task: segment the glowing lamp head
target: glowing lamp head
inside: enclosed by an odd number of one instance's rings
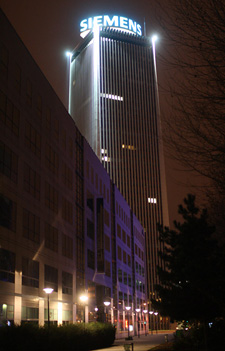
[[[129,306],[127,306],[125,307],[128,312],[131,308],[130,306]]]
[[[137,308],[136,311],[138,314],[140,312],[140,308]]]
[[[80,296],[81,303],[82,302],[86,302],[88,300],[88,296],[84,295]]]
[[[70,58],[72,55],[73,54],[69,51],[66,51],[66,56]]]
[[[157,35],[153,35],[152,38],[152,43],[155,44],[155,43],[158,39],[158,36]]]
[[[49,288],[44,288],[43,291],[47,294],[51,294],[54,290],[55,289]]]
[[[106,301],[105,300],[104,304],[107,308],[110,304],[110,302]]]

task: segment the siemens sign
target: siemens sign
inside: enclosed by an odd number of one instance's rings
[[[102,15],[104,16],[100,16],[90,17],[81,21],[80,24],[80,32],[82,37],[83,37],[91,30],[96,26],[108,27],[112,27],[117,28],[121,30],[131,32],[137,35],[141,36],[142,34],[142,30],[140,25],[136,22],[128,18],[120,16],[114,16]]]

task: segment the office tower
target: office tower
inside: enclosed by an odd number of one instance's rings
[[[131,32],[130,23],[140,29],[136,22],[115,16],[110,21],[108,16],[98,16],[83,23],[98,23],[92,28],[89,24],[89,33],[77,47],[71,55],[70,72],[70,92],[69,111],[81,132],[88,141],[109,174],[112,180],[117,186],[140,221],[145,229],[146,237],[147,283],[149,298],[155,297],[154,285],[157,281],[156,266],[161,264],[158,255],[159,243],[158,238],[157,223],[168,224],[168,215],[166,189],[162,145],[161,140],[155,58],[155,44],[151,39],[140,35],[141,31]]]

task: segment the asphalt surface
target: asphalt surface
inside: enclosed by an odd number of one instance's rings
[[[94,351],[124,351],[124,344],[129,344],[133,343],[133,350],[132,349],[132,347],[130,347],[130,351],[143,351],[147,351],[156,346],[165,343],[166,341],[165,335],[168,335],[168,341],[172,340],[174,336],[174,331],[166,331],[155,334],[141,335],[139,339],[137,336],[133,336],[133,340],[117,339],[116,339],[114,343],[111,347],[97,350]]]

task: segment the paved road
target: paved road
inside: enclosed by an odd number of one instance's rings
[[[133,351],[147,351],[156,346],[160,344],[165,343],[165,334],[168,334],[168,339],[169,341],[173,339],[173,331],[165,331],[164,333],[152,334],[148,334],[147,336],[143,335],[141,335],[139,339],[136,335],[133,339],[134,340],[128,341],[124,339],[117,339],[111,347],[103,349],[95,350],[98,351],[124,351],[124,349],[123,345],[129,343],[133,343]]]

